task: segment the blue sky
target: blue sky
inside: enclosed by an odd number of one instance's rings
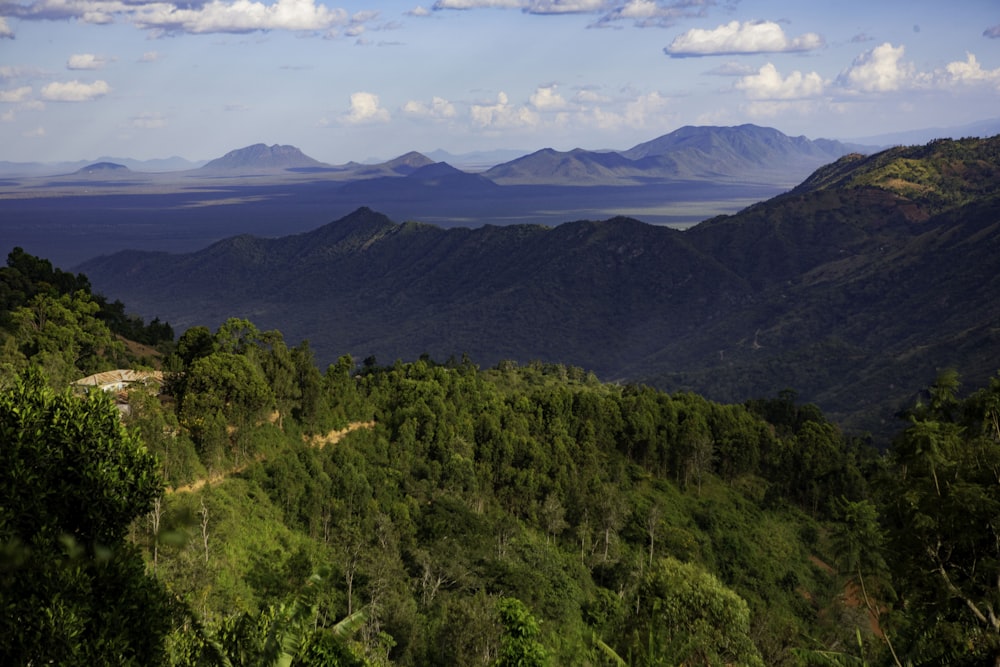
[[[393,157],[409,150],[462,152],[499,149],[624,149],[687,125],[759,124],[810,137],[849,138],[927,127],[949,127],[1000,116],[1000,4],[994,0],[804,2],[800,0],[450,0],[343,2],[333,0],[0,0],[0,160],[45,162],[105,157],[210,159],[252,143],[294,144],[313,157],[331,163]]]

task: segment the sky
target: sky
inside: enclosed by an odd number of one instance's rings
[[[463,153],[504,149],[626,149],[687,125],[764,125],[796,137],[849,139],[930,127],[952,127],[1000,116],[1000,3],[995,0],[905,1],[697,0],[383,0],[0,0],[0,160],[48,162],[114,156],[142,159],[177,157],[203,161],[255,143],[295,145],[311,157],[333,164],[391,158],[409,151]]]

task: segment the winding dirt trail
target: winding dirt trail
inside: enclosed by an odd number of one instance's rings
[[[239,465],[221,472],[216,472],[187,484],[174,488],[167,488],[165,492],[168,495],[180,493],[188,493],[195,492],[205,487],[222,481],[228,477],[238,474],[243,471],[252,463],[257,463],[266,459],[262,454]],[[375,427],[375,421],[368,421],[364,422],[352,422],[342,429],[329,431],[325,434],[318,434],[310,436],[303,436],[304,443],[309,446],[321,449],[326,446],[335,444],[348,434],[359,429],[366,429]]]

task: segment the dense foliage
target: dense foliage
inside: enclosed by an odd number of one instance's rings
[[[260,331],[249,321],[231,318],[214,332],[199,326],[185,332],[162,361],[171,371],[161,396],[135,388],[122,415],[101,391],[80,397],[46,388],[64,381],[54,374],[4,375],[0,397],[0,600],[5,610],[1,661],[194,665],[651,665],[992,664],[1000,656],[998,516],[1000,512],[1000,377],[963,398],[956,374],[946,371],[907,412],[892,444],[846,438],[815,406],[799,404],[793,392],[726,406],[690,393],[668,394],[645,386],[602,383],[583,369],[539,362],[479,368],[469,359],[358,364],[347,355],[320,371],[307,342],[289,347],[278,331]],[[72,341],[97,320],[80,302],[66,305],[79,319],[64,325]],[[18,349],[43,349],[44,329]]]

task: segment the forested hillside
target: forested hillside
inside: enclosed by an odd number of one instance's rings
[[[997,609],[1000,379],[963,391],[955,372],[943,372],[897,424],[892,443],[848,439],[813,405],[799,403],[791,391],[726,406],[687,392],[669,394],[641,385],[603,383],[583,369],[558,364],[505,362],[483,369],[470,358],[392,363],[343,356],[321,370],[309,345],[231,318],[215,330],[193,327],[143,360],[168,371],[160,391],[137,387],[113,401],[104,391],[75,396],[65,384],[92,371],[142,362],[121,351],[82,275],[69,298],[45,278],[46,262],[12,253],[0,284],[21,283],[4,323],[0,381],[0,659],[4,664],[335,665],[664,665],[993,664],[1000,656]]]

